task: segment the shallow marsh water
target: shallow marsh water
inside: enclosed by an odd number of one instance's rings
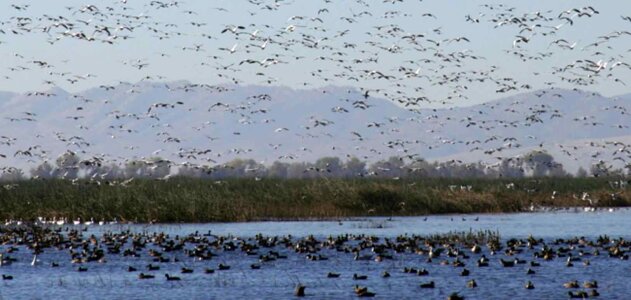
[[[247,255],[240,251],[218,251],[218,256],[206,261],[199,261],[180,253],[167,254],[172,258],[178,257],[179,262],[160,263],[160,271],[147,271],[146,266],[153,261],[147,254],[137,258],[118,255],[106,255],[107,263],[87,263],[88,272],[77,272],[78,265],[69,263],[67,250],[46,249],[39,257],[40,265],[31,266],[32,254],[28,249],[22,247],[11,255],[18,260],[10,265],[0,267],[0,273],[13,275],[14,279],[0,282],[0,296],[4,299],[257,299],[292,299],[295,285],[299,282],[306,286],[307,299],[340,299],[357,298],[352,287],[357,284],[367,287],[376,294],[376,299],[445,299],[451,292],[457,292],[469,299],[499,299],[516,298],[539,299],[567,299],[568,295],[563,283],[572,280],[585,281],[598,280],[601,299],[625,299],[631,294],[631,261],[607,257],[606,253],[589,257],[591,264],[585,267],[580,261],[568,268],[564,259],[542,262],[542,266],[534,268],[536,275],[526,275],[527,265],[517,265],[512,268],[504,268],[499,262],[500,258],[508,259],[501,252],[491,257],[485,246],[483,252],[491,261],[489,268],[478,268],[474,263],[481,254],[467,253],[472,257],[465,262],[472,275],[465,277],[459,275],[462,268],[440,265],[439,258],[430,263],[426,262],[427,257],[408,252],[394,254],[394,259],[377,262],[373,260],[356,261],[351,254],[338,252],[334,249],[323,249],[319,252],[329,260],[309,261],[304,255],[279,247],[275,249],[288,258],[261,264],[261,270],[251,270],[250,264],[259,263],[258,256]],[[550,242],[555,239],[583,236],[593,239],[604,234],[614,237],[631,238],[631,210],[619,209],[612,212],[605,210],[590,212],[567,210],[517,214],[454,215],[419,217],[380,217],[329,221],[190,224],[124,225],[89,226],[83,236],[126,230],[145,233],[165,232],[171,235],[185,235],[195,232],[243,237],[252,237],[259,233],[267,236],[288,235],[300,238],[310,234],[322,240],[330,235],[347,234],[375,235],[382,238],[400,235],[426,235],[453,231],[488,230],[499,232],[503,242],[510,238],[527,238],[530,234]],[[403,267],[427,268],[429,276],[420,276],[403,273]],[[232,269],[211,274],[204,274],[204,268],[217,269],[219,263],[230,265]],[[167,282],[164,277],[165,273],[181,276],[180,282]],[[534,259],[531,251],[525,251],[515,257],[529,261]],[[421,289],[418,284],[431,281],[436,283],[436,289]],[[156,275],[155,279],[139,280],[139,271]],[[479,286],[474,289],[466,288],[466,282],[474,278]],[[528,279],[534,283],[536,289],[526,290],[523,286]],[[182,266],[194,269],[193,274],[180,274]],[[367,280],[352,280],[355,273],[369,276]],[[341,273],[340,278],[326,278],[328,272]],[[51,261],[60,261],[60,268],[49,267]],[[138,272],[127,272],[128,265],[136,267]],[[389,279],[380,276],[384,270],[392,275]],[[0,246],[2,252],[7,251],[6,246]],[[362,254],[370,254],[368,249]]]

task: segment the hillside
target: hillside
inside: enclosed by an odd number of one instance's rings
[[[567,156],[558,159],[574,168],[580,165],[587,166],[597,160],[613,161],[613,152],[623,146],[615,138],[631,134],[629,113],[631,95],[609,98],[587,92],[555,89],[531,92],[467,107],[409,110],[383,99],[367,97],[360,91],[342,87],[297,90],[283,87],[255,86],[210,86],[179,82],[164,83],[143,82],[135,84],[123,83],[116,86],[103,86],[75,94],[56,88],[33,95],[0,92],[0,101],[2,134],[0,152],[6,156],[0,162],[4,166],[28,167],[56,157],[69,149],[84,157],[98,156],[104,160],[122,163],[126,160],[158,156],[179,163],[216,164],[241,156],[269,163],[276,160],[293,161],[310,161],[325,156],[355,156],[370,162],[396,155],[409,158],[478,160],[493,162],[499,157],[515,156],[527,150],[544,149]],[[617,151],[616,155],[627,160],[629,153]]]

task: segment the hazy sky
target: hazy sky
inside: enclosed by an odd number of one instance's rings
[[[0,4],[0,19],[4,33],[0,33],[0,90],[21,92],[47,90],[54,84],[70,91],[79,91],[104,84],[113,85],[120,81],[137,82],[148,76],[155,81],[187,80],[197,83],[217,84],[229,82],[226,78],[238,78],[242,84],[262,84],[285,85],[297,88],[332,85],[347,85],[369,88],[380,88],[394,96],[397,91],[411,97],[426,97],[432,101],[470,104],[498,98],[517,91],[497,94],[498,85],[488,82],[452,82],[444,85],[424,78],[405,78],[398,68],[402,66],[437,78],[444,75],[449,77],[458,72],[487,71],[495,68],[494,78],[511,78],[517,80],[517,86],[529,85],[533,90],[550,86],[573,88],[577,85],[562,82],[562,77],[577,77],[590,75],[579,69],[564,73],[554,72],[554,68],[564,67],[577,60],[609,61],[609,66],[618,61],[626,62],[631,36],[625,34],[594,47],[584,47],[615,31],[631,30],[631,22],[622,19],[620,15],[631,15],[631,1],[442,1],[437,0],[365,1],[369,6],[356,1],[280,1],[275,10],[261,9],[266,5],[273,5],[274,1],[258,1],[266,4],[254,5],[245,1],[179,1],[179,6],[160,9],[149,5],[150,1],[107,1],[95,3],[107,16],[103,19],[79,11],[87,1],[26,1]],[[439,41],[439,47],[423,40],[422,47],[433,47],[446,54],[459,52],[485,58],[450,64],[436,61],[435,50],[421,52],[399,36],[375,36],[378,30],[374,27],[394,24],[406,33],[424,35],[424,39]],[[44,15],[65,17],[77,26],[67,33],[83,32],[90,37],[97,25],[116,27],[145,22],[131,32],[121,30],[115,34],[130,37],[125,40],[118,38],[112,45],[98,41],[108,37],[103,34],[96,34],[97,41],[89,42],[62,35],[65,29],[57,26],[46,33],[42,29],[56,22],[44,19]],[[608,96],[628,93],[631,73],[628,68],[618,66],[615,70],[606,70],[598,75],[597,83],[579,88],[598,92]],[[547,21],[524,21],[527,25],[546,24],[521,33],[517,25],[497,26],[492,20],[499,9],[490,10],[481,4],[502,4],[516,16],[539,11],[555,20]],[[558,18],[559,12],[592,5],[599,13],[592,16],[573,16],[573,26]],[[237,36],[221,32],[228,25],[244,25],[246,33],[259,30],[256,40],[250,40],[246,34]],[[364,70],[377,70],[387,75],[396,75],[400,81],[356,77]],[[266,68],[247,64],[239,66],[239,62],[246,59],[262,60],[266,58],[275,58],[283,62]],[[353,71],[344,68],[354,59],[365,59],[378,56],[378,63],[355,64]],[[514,54],[505,53],[516,50],[534,56],[551,53],[539,60],[531,59],[522,60]],[[306,38],[323,39],[316,48],[308,48],[299,44]],[[263,50],[247,44],[262,45],[267,38],[288,43],[289,47],[272,42]],[[563,49],[550,42],[563,38],[571,45],[576,43],[573,49]],[[530,41],[513,46],[518,34]],[[545,26],[563,25],[551,35]],[[443,40],[464,37],[471,41],[447,42]],[[14,9],[11,5],[30,4],[26,10]],[[235,54],[217,48],[231,48],[238,42]],[[477,23],[466,21],[467,14],[481,22]],[[45,61],[49,66],[41,67],[32,61]],[[336,63],[329,58],[344,59],[346,63]],[[293,16],[305,16],[305,19],[289,19]],[[21,21],[15,17],[31,17],[26,21]],[[31,31],[17,29],[20,22],[26,22],[20,26]],[[141,70],[132,65],[147,64]],[[424,58],[435,60],[430,63],[423,63]],[[284,30],[291,25],[296,25],[294,30]],[[317,16],[322,22],[308,19]],[[343,46],[355,43],[354,48]],[[153,29],[169,32],[156,33]]]

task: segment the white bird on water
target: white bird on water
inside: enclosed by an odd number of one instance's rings
[[[67,219],[65,218],[60,218],[60,219],[55,221],[55,224],[59,226],[61,226],[67,223]]]
[[[37,254],[35,254],[31,263],[31,266],[35,266],[40,264],[40,260],[36,257],[38,257]]]

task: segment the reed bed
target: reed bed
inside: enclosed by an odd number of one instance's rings
[[[0,219],[15,220],[34,220],[39,217],[94,220],[174,223],[172,222],[221,222],[267,220],[326,219],[361,216],[394,216],[459,213],[491,213],[527,211],[532,207],[565,207],[590,206],[603,207],[622,207],[631,205],[631,196],[629,188],[612,187],[608,178],[552,178],[508,180],[474,179],[432,179],[410,180],[374,179],[239,179],[216,181],[203,179],[173,178],[167,181],[140,179],[124,184],[117,182],[97,184],[89,181],[43,180],[28,180],[5,185],[0,190]]]

